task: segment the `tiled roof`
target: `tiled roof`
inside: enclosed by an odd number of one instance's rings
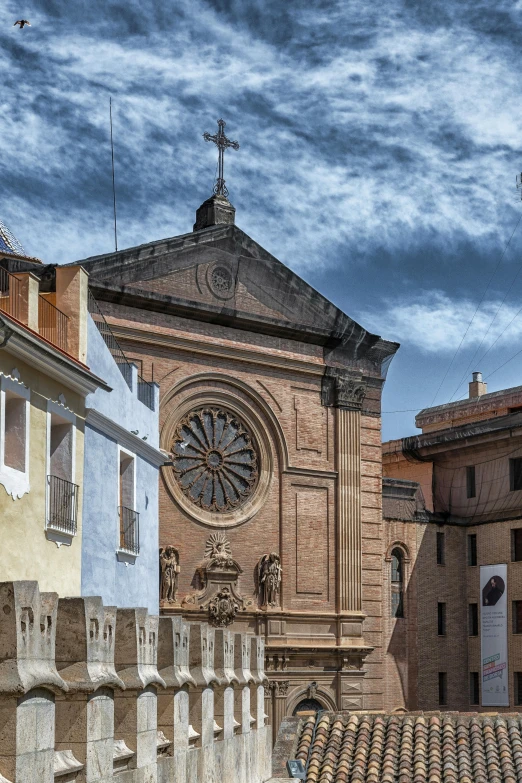
[[[7,226],[0,221],[0,251],[25,256],[26,254],[24,249],[21,244],[7,227]]]
[[[520,783],[522,779],[522,714],[492,715],[448,713],[404,714],[398,715],[321,713],[305,719],[298,741],[297,757],[307,764],[307,783]]]

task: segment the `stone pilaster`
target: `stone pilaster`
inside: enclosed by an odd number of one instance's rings
[[[361,411],[366,389],[365,382],[360,374],[344,369],[327,367],[323,380],[322,397],[323,405],[336,408],[336,462],[338,474],[337,547],[337,555],[338,609],[340,613],[361,613],[362,609],[361,586],[362,574],[361,477]],[[340,636],[351,635],[347,629],[341,628]]]
[[[289,680],[283,681],[275,681],[274,683],[274,725],[278,727],[281,725],[283,719],[286,715],[287,696],[289,685]]]
[[[360,612],[362,607],[361,600],[362,563],[361,552],[361,460],[360,411],[338,407],[336,412],[338,484],[338,566],[339,608],[341,612]]]

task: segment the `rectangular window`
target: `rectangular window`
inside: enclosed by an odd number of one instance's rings
[[[446,634],[446,604],[439,601],[438,605],[438,635],[442,636]]]
[[[512,604],[513,626],[513,633],[518,634],[522,633],[522,601],[513,601]]]
[[[478,603],[471,603],[468,608],[469,628],[468,632],[470,636],[478,636]]]
[[[57,477],[67,482],[71,482],[73,478],[73,426],[71,422],[67,421],[55,413],[51,413],[50,432],[50,475]]]
[[[510,460],[510,491],[517,491],[522,489],[522,458],[515,458]]]
[[[119,469],[120,481],[120,501],[119,505],[128,509],[134,510],[134,457],[120,450],[120,465]]]
[[[59,404],[49,401],[48,406],[47,463],[47,536],[53,538],[54,534],[73,536],[77,534],[78,508],[78,486],[74,482],[75,417],[70,410]]]
[[[468,550],[467,548],[468,556],[468,566],[477,566],[477,534],[470,534],[467,536]]]
[[[479,705],[479,676],[478,672],[470,672],[469,677],[470,699],[470,705]]]
[[[25,471],[26,459],[26,399],[23,398],[8,390],[5,393],[5,420],[4,463],[7,467],[23,472]]]
[[[511,533],[512,539],[512,561],[522,561],[522,528],[518,528],[516,529],[512,529]]]
[[[135,460],[134,456],[121,450],[119,452],[119,511],[120,533],[120,550],[135,555],[139,555],[139,515],[135,509]]]
[[[522,672],[514,672],[514,697],[516,705],[522,705]]]
[[[437,564],[444,565],[445,563],[445,547],[444,532],[436,532],[436,550]]]
[[[466,469],[466,480],[467,494],[467,498],[475,498],[476,494],[475,471],[475,466],[467,466]]]
[[[447,705],[447,674],[444,672],[438,672],[438,697],[439,705]]]

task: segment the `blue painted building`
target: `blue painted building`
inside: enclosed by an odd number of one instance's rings
[[[87,396],[84,462],[82,569],[82,595],[101,595],[105,604],[122,607],[145,606],[153,613],[159,612],[158,563],[158,506],[159,466],[166,460],[158,449],[159,386],[145,382],[138,375],[137,367],[126,360],[91,295],[89,301],[87,365],[112,388],[111,393],[100,389]]]

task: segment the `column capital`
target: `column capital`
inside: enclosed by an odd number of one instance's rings
[[[286,698],[288,693],[289,684],[289,680],[283,681],[274,681],[275,689],[275,694],[276,698]]]
[[[329,407],[342,408],[351,410],[360,411],[365,397],[367,385],[365,380],[361,374],[346,369],[327,366],[323,377],[322,388],[322,404]]]

